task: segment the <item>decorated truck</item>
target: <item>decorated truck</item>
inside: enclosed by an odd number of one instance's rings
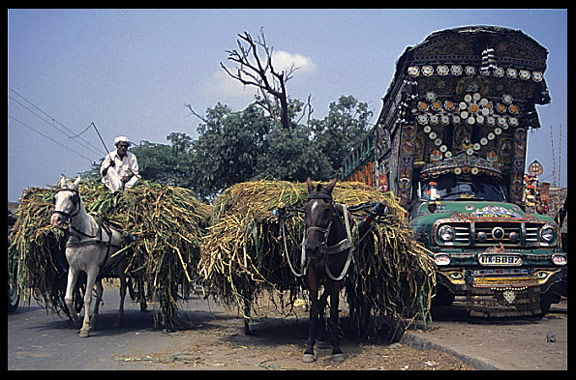
[[[430,252],[437,265],[437,303],[450,304],[456,295],[466,296],[469,315],[481,317],[543,316],[565,291],[567,280],[567,254],[561,251],[561,237],[555,221],[547,215],[525,212],[523,202],[528,130],[540,127],[536,106],[548,104],[550,99],[544,76],[548,51],[522,31],[490,26],[472,26],[434,32],[418,45],[407,48],[397,61],[396,73],[383,100],[383,105],[376,124],[365,139],[359,142],[343,163],[343,179],[361,181],[385,191],[393,191],[408,213],[411,227]]]

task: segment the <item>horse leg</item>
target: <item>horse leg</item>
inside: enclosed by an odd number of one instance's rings
[[[245,335],[253,335],[253,331],[250,322],[251,305],[252,301],[251,294],[248,294],[243,297],[244,299],[244,315],[245,313],[244,322],[244,329]]]
[[[142,312],[146,312],[147,308],[146,298],[145,291],[145,286],[143,278],[139,276],[137,280],[138,284],[138,290],[140,306],[140,311]]]
[[[344,361],[344,355],[341,350],[339,343],[338,330],[339,308],[339,296],[341,288],[341,282],[333,283],[330,290],[330,322],[332,341],[333,350],[332,355],[332,360],[339,363]]]
[[[320,297],[319,302],[319,306],[318,329],[318,335],[316,341],[316,346],[321,349],[327,348],[326,339],[326,326],[324,314],[328,296],[329,292],[325,289]]]
[[[90,318],[90,329],[92,330],[96,329],[97,325],[97,319],[99,312],[99,308],[103,298],[103,286],[101,280],[96,282],[95,287],[96,285],[96,301],[95,305],[94,310]]]
[[[122,324],[123,319],[124,315],[124,303],[127,289],[127,285],[126,276],[123,272],[124,271],[120,271],[119,275],[120,283],[120,302],[119,309],[116,321],[115,322],[114,327],[120,327]]]
[[[65,301],[70,317],[76,326],[80,325],[81,321],[77,313],[73,304],[74,298],[74,290],[78,278],[79,272],[70,266],[69,269],[67,283],[65,298]]]
[[[86,292],[84,298],[84,305],[85,313],[82,327],[80,331],[80,337],[88,337],[90,330],[90,310],[92,299],[92,293],[99,268],[97,266],[87,271],[87,275]]]
[[[310,299],[311,299],[310,322],[309,336],[307,342],[307,347],[303,355],[302,361],[306,363],[310,363],[315,361],[314,350],[314,346],[316,341],[318,330],[318,319],[320,311],[320,302],[318,299],[318,284],[316,276],[313,270],[310,270],[308,276]]]

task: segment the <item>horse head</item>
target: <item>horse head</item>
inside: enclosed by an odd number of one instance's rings
[[[79,177],[73,182],[68,180],[63,174],[57,186],[61,186],[54,196],[54,210],[51,219],[51,225],[58,228],[63,228],[70,219],[78,214],[81,208],[81,203],[78,188],[81,178]]]
[[[332,197],[332,191],[338,179],[334,179],[328,186],[324,187],[319,182],[317,186],[313,185],[310,178],[307,178],[308,196],[304,205],[306,232],[307,236],[305,246],[307,257],[312,258],[321,256],[325,252],[326,244],[332,223],[334,211],[334,205]]]

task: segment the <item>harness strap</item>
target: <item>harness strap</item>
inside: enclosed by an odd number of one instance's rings
[[[81,240],[79,237],[79,241],[75,242],[67,241],[66,247],[78,247],[88,245],[103,245],[107,247],[105,258],[99,267],[99,271],[97,276],[97,280],[101,279],[107,275],[121,263],[124,253],[110,266],[106,267],[106,263],[110,257],[111,248],[120,248],[122,247],[111,243],[113,236],[113,230],[117,230],[110,227],[100,218],[98,225],[99,225],[98,232],[93,236],[87,234],[81,231],[71,227],[76,235],[80,235],[91,240]],[[109,237],[107,242],[103,240],[102,231],[104,229]],[[99,240],[94,240],[94,239],[99,236]],[[68,234],[72,234],[69,231]]]
[[[349,267],[352,260],[354,250],[351,241],[351,234],[350,227],[346,205],[342,204],[344,216],[345,225],[348,238],[344,239],[336,245],[342,244],[347,241],[351,247],[348,247],[348,254],[347,259],[340,275],[336,277],[330,272],[329,267],[326,260],[325,269],[326,273],[329,278],[334,281],[340,281],[344,278],[347,273]]]
[[[285,228],[285,221],[282,217],[280,220],[280,228],[282,235],[284,253],[290,269],[293,274],[297,277],[302,277],[306,275],[307,271],[306,259],[305,254],[305,235],[302,243],[301,252],[301,266],[298,272],[294,266],[295,266],[290,259],[288,252],[287,242]]]
[[[352,244],[348,238],[343,238],[340,242],[336,244],[331,246],[327,246],[325,249],[327,255],[330,255],[338,253],[350,248],[352,248]]]
[[[324,267],[327,275],[332,281],[341,281],[346,275],[352,260],[355,247],[352,241],[351,231],[349,217],[347,210],[346,205],[342,203],[344,218],[344,222],[347,238],[342,239],[339,243],[325,248],[327,255],[331,255],[345,250],[349,250],[346,262],[340,275],[336,277],[330,272],[327,261]],[[306,236],[311,231],[316,231],[325,234],[329,233],[332,222],[331,220],[330,225],[326,228],[314,226],[310,227],[305,231],[301,245],[301,267],[297,270],[294,263],[290,260],[287,243],[285,227],[285,218],[279,218],[280,229],[282,237],[285,257],[291,271],[296,277],[302,277],[306,275],[307,271],[307,262],[305,248]],[[320,194],[309,197],[311,199],[332,199],[331,196]]]

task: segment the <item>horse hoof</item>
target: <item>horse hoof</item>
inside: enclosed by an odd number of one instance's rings
[[[311,363],[315,361],[315,357],[314,354],[308,354],[304,353],[302,358],[302,362],[307,363]]]
[[[79,333],[79,337],[84,338],[89,337],[90,335],[89,330],[87,330],[81,329]]]
[[[344,354],[342,353],[335,353],[337,354],[332,354],[332,361],[338,363],[342,363],[345,359]]]

